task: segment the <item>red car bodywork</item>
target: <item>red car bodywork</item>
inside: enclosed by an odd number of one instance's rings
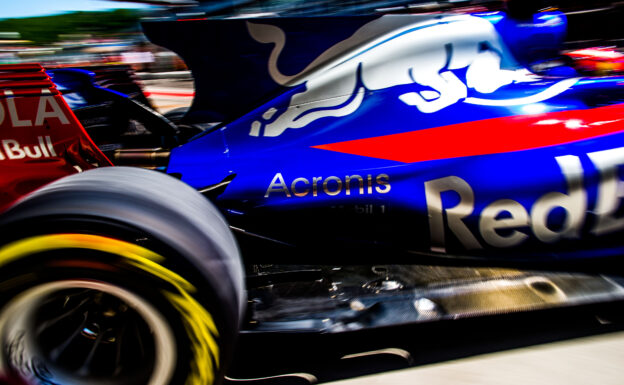
[[[0,65],[0,213],[19,198],[46,184],[64,176],[96,167],[113,165],[92,141],[42,67],[37,64],[22,64],[18,65]]]

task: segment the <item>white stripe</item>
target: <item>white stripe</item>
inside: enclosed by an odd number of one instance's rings
[[[44,156],[45,157],[50,157],[50,153],[48,151],[45,146],[43,137],[39,136],[38,139],[39,145]]]
[[[578,82],[581,78],[569,78],[561,81],[538,93],[537,94],[521,98],[497,100],[476,98],[470,97],[465,99],[464,102],[471,104],[493,106],[511,106],[529,104],[540,102],[558,95],[569,89]]]
[[[45,136],[45,140],[51,155],[55,157],[57,156],[56,152],[55,151],[52,143],[51,140],[50,136]]]

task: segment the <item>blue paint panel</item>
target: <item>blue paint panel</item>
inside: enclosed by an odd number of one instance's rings
[[[477,59],[490,60],[500,54],[500,66],[491,74],[505,76],[523,69],[517,65],[506,68],[502,63],[517,63],[504,46],[490,52],[487,44],[477,42],[473,60],[461,65],[453,62],[463,47],[473,49],[475,45],[450,46],[447,63],[436,73],[454,85],[453,92],[465,92],[453,102],[434,111],[422,111],[427,106],[421,99],[444,97],[444,84],[423,84],[415,81],[382,87],[370,86],[365,62],[347,68],[346,75],[358,78],[345,86],[346,94],[319,93],[311,103],[296,103],[303,97],[307,97],[317,84],[329,89],[344,78],[328,76],[327,83],[315,83],[318,78],[312,77],[251,108],[216,131],[202,135],[172,152],[168,172],[181,174],[184,181],[198,189],[220,182],[229,174],[237,174],[216,202],[233,224],[255,232],[293,243],[343,241],[388,245],[405,250],[426,253],[527,259],[536,258],[552,259],[610,255],[621,250],[617,239],[621,237],[620,212],[600,213],[599,200],[621,203],[619,197],[600,194],[609,188],[607,181],[622,184],[624,158],[624,124],[621,131],[581,141],[513,152],[413,163],[407,163],[311,148],[318,145],[397,134],[468,122],[542,114],[547,120],[550,113],[589,109],[623,103],[622,77],[587,79],[525,77],[488,89],[470,83],[469,72]],[[349,53],[319,76],[342,70],[348,61],[367,57],[363,45],[361,55]],[[300,111],[287,128],[271,132],[266,129],[290,111]],[[472,21],[468,19],[432,21],[430,28]],[[499,31],[504,23],[504,14],[485,18],[494,22]],[[588,156],[593,153],[612,162],[601,166]],[[613,230],[605,231],[604,218],[619,222]],[[309,63],[324,50],[317,47],[304,61]],[[584,124],[620,124],[601,121],[597,118]],[[299,120],[313,115],[313,119],[297,128]],[[391,39],[386,39],[374,49],[384,47]],[[263,58],[266,69],[269,53],[267,49]],[[337,44],[334,40],[326,42],[325,48]],[[286,28],[276,20],[265,21]],[[279,66],[288,67],[287,61],[278,61]],[[488,138],[473,138],[475,144]],[[444,140],[434,145],[445,147]],[[504,219],[516,219],[511,225]]]
[[[563,46],[566,34],[567,24],[567,18],[562,12],[556,11],[536,13],[531,21],[518,21],[508,18],[503,12],[498,12],[491,14],[485,14],[482,16],[492,22],[509,48],[516,59],[521,63],[525,65],[557,57]]]

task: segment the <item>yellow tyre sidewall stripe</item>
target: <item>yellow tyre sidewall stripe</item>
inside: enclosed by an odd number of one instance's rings
[[[219,367],[219,349],[216,339],[219,334],[211,314],[190,295],[197,291],[192,284],[178,274],[161,265],[165,261],[165,257],[143,247],[123,241],[96,235],[82,234],[52,234],[36,236],[15,241],[0,248],[0,268],[28,256],[45,252],[63,249],[82,249],[98,251],[119,256],[130,265],[142,270],[170,284],[175,290],[170,292],[163,290],[163,294],[181,315],[191,343],[191,348],[194,358],[191,364],[191,372],[186,381],[186,385],[205,385],[214,383],[214,375]]]

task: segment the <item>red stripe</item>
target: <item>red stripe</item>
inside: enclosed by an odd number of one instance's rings
[[[498,118],[463,123],[391,135],[313,146],[313,148],[407,163],[480,155],[503,153],[540,148],[574,142],[616,133],[624,130],[624,104],[584,110],[572,110],[533,115],[527,115]]]
[[[178,92],[158,91],[147,91],[149,92],[144,92],[145,96],[149,97],[150,96],[164,96],[183,97],[194,97],[195,93],[196,92]]]

